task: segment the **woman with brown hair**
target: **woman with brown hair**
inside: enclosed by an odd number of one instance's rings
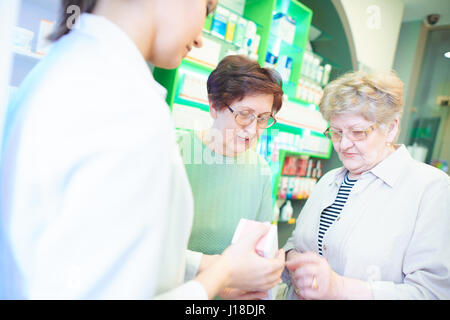
[[[282,104],[282,83],[276,71],[260,67],[258,63],[244,56],[232,55],[224,58],[208,78],[207,86],[211,115],[214,121],[210,129],[202,131],[193,131],[180,137],[179,141],[186,169],[193,193],[195,206],[193,227],[189,243],[189,249],[211,255],[221,253],[231,242],[235,230],[241,218],[271,222],[272,214],[271,174],[270,169],[264,159],[252,149],[261,133],[276,122],[275,115],[280,109]]]
[[[255,244],[264,232],[263,227],[259,232],[228,248],[213,262],[206,263],[207,256],[196,262],[200,272],[190,266],[195,263],[186,255],[193,214],[193,201],[188,181],[177,147],[171,114],[165,100],[165,90],[153,78],[145,60],[161,68],[175,68],[193,46],[202,47],[201,34],[204,20],[217,4],[216,0],[93,0],[87,1],[63,1],[63,19],[54,37],[56,41],[47,55],[25,80],[9,108],[0,169],[1,208],[6,235],[21,279],[22,299],[198,299],[213,298],[224,286],[254,290],[270,288],[279,281],[284,261],[260,258],[255,252]],[[71,6],[75,6],[82,12],[72,27]],[[187,273],[193,280],[183,283]]]

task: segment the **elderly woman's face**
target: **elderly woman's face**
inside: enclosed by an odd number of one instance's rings
[[[369,133],[365,139],[357,141],[353,141],[349,139],[350,135],[350,131],[359,131],[368,129],[376,123],[365,119],[362,115],[356,114],[335,115],[331,120],[330,125],[331,129],[335,131],[342,132],[342,138],[338,141],[333,141],[333,146],[344,166],[353,176],[357,176],[371,169],[390,154],[387,144],[392,142],[398,128],[396,121],[395,126],[387,130],[381,130],[381,128],[377,128]]]

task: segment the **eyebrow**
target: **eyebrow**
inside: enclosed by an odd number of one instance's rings
[[[246,106],[236,106],[233,108],[237,109],[235,108],[240,108],[236,111],[251,111],[255,113],[255,110],[253,108]]]
[[[360,131],[364,129],[362,128],[358,128],[359,125],[354,125],[352,126],[347,127],[347,129],[353,130],[356,131]],[[336,130],[342,131],[342,129],[334,127],[330,125],[330,128]],[[356,128],[354,127],[356,126]]]

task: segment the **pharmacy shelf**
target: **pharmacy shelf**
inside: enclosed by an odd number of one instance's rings
[[[19,87],[22,82],[28,74],[37,64],[43,56],[32,52],[21,50],[17,48],[12,50],[12,71],[9,86]]]
[[[329,64],[334,68],[338,69],[342,67],[341,66],[332,60],[328,58],[313,51],[308,50],[304,50],[306,51],[312,55],[317,57],[321,60],[321,64]]]
[[[294,43],[289,43],[281,39],[278,35],[271,33],[269,35],[269,47],[273,53],[277,56],[283,56],[283,55],[291,57],[298,55],[301,55],[304,50],[304,49],[300,47]]]
[[[273,176],[273,185],[272,183],[273,189],[273,196],[275,199],[279,199],[278,196],[281,178],[283,176],[282,174],[282,170],[286,156],[297,156],[295,157],[306,156],[310,158],[321,159],[325,160],[329,159],[329,155],[324,155],[307,152],[297,152],[288,150],[280,149],[279,152],[279,157],[277,174]],[[331,154],[331,150],[330,148],[330,152]],[[303,199],[298,199],[301,200]]]
[[[13,51],[14,57],[16,58],[27,59],[36,62],[43,58],[43,55],[35,53],[28,51],[23,50],[16,48],[14,48]]]

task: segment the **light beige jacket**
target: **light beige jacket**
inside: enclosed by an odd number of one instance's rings
[[[333,270],[342,276],[369,281],[374,299],[450,299],[450,177],[440,170],[412,159],[404,145],[400,145],[396,151],[368,172],[364,173],[354,186],[338,220],[327,231],[323,240],[323,255]],[[286,251],[295,248],[300,252],[311,251],[318,253],[317,241],[320,215],[323,210],[333,203],[347,170],[342,167],[329,172],[321,178],[301,212],[297,221],[296,228],[284,247]],[[286,298],[297,299],[291,287]],[[289,274],[284,271],[283,277],[290,287]]]

